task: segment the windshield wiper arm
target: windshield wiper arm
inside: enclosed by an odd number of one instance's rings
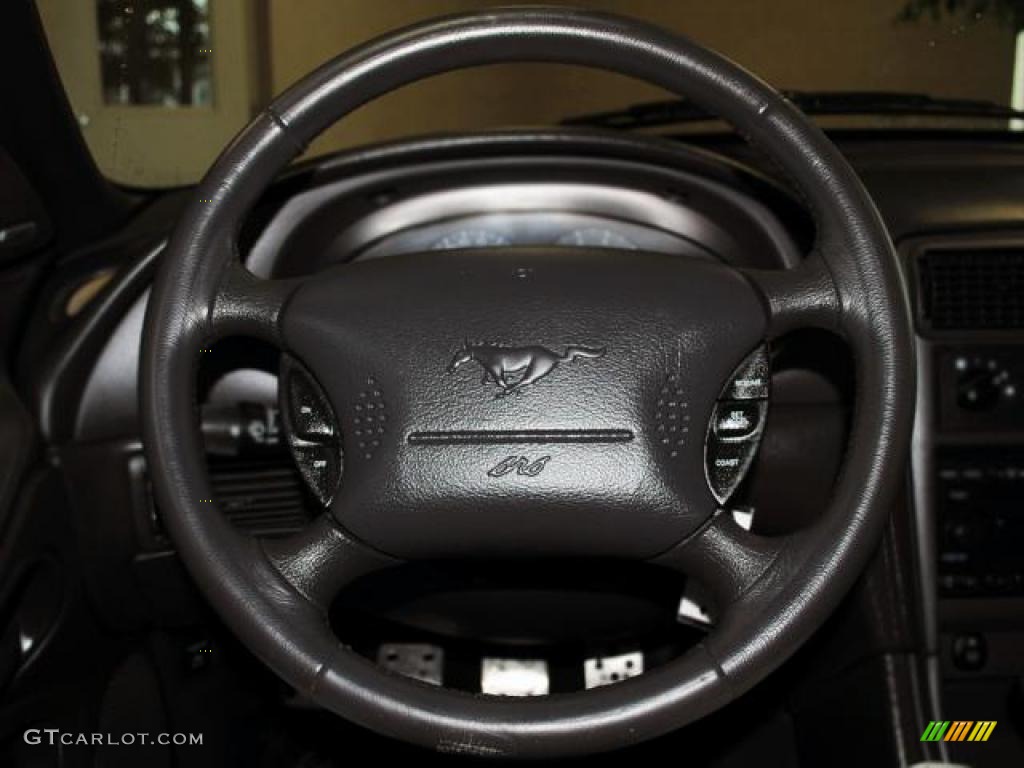
[[[1015,119],[1024,117],[1024,112],[991,101],[938,97],[917,93],[857,91],[822,92],[793,91],[786,93],[787,97],[808,114],[831,115],[869,115],[926,116],[930,115],[971,118]]]
[[[942,98],[917,93],[840,91],[782,91],[784,95],[806,114],[824,116],[857,116],[938,117],[972,119],[1024,119],[1024,111],[982,100]],[[663,126],[673,124],[719,119],[687,98],[635,104],[624,109],[576,116],[563,120],[562,125],[626,129]]]

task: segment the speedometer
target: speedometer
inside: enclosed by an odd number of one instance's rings
[[[494,230],[479,228],[465,228],[452,231],[432,244],[431,248],[435,250],[447,250],[501,246],[510,244],[509,240],[500,232]]]
[[[611,229],[602,227],[586,227],[574,229],[565,233],[558,238],[556,242],[560,245],[612,248],[633,250],[637,249],[637,245],[623,235]]]

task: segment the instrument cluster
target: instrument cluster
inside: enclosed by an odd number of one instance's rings
[[[592,214],[540,210],[519,212],[485,213],[438,221],[399,231],[366,248],[358,257],[370,258],[431,250],[481,249],[510,246],[542,246],[606,248],[625,250],[642,250],[675,254],[708,254],[703,247],[674,233],[644,224]]]

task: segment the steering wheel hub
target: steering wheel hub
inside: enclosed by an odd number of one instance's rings
[[[714,403],[731,373],[764,336],[767,319],[762,299],[738,272],[713,261],[631,252],[567,249],[441,252],[367,261],[340,268],[302,285],[285,308],[281,324],[286,344],[320,382],[339,418],[346,460],[344,478],[331,505],[338,522],[361,540],[401,558],[554,555],[650,558],[679,542],[711,516],[716,502],[704,479],[704,436]]]

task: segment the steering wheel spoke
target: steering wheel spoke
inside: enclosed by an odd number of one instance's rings
[[[779,557],[787,546],[787,537],[764,537],[747,531],[735,522],[727,511],[719,511],[703,528],[681,543],[652,561],[696,579],[709,593],[719,614],[726,612],[750,590]]]
[[[300,278],[282,279],[268,279],[255,276],[240,263],[237,258],[230,258],[220,279],[220,287],[213,301],[209,317],[210,335],[215,338],[237,335],[257,338],[268,342],[287,352],[286,345],[280,330],[280,320],[286,303],[304,281]]]
[[[767,333],[770,338],[776,338],[795,329],[809,327],[833,329],[839,325],[840,305],[836,288],[826,263],[819,251],[814,250],[798,266],[788,269],[742,269],[743,274],[753,283],[765,302],[769,317]]]
[[[271,564],[291,587],[318,608],[325,610],[340,590],[357,579],[373,572],[398,565],[401,561],[369,548],[344,532],[329,514],[322,514],[301,531],[286,538],[263,541],[263,550]]]

